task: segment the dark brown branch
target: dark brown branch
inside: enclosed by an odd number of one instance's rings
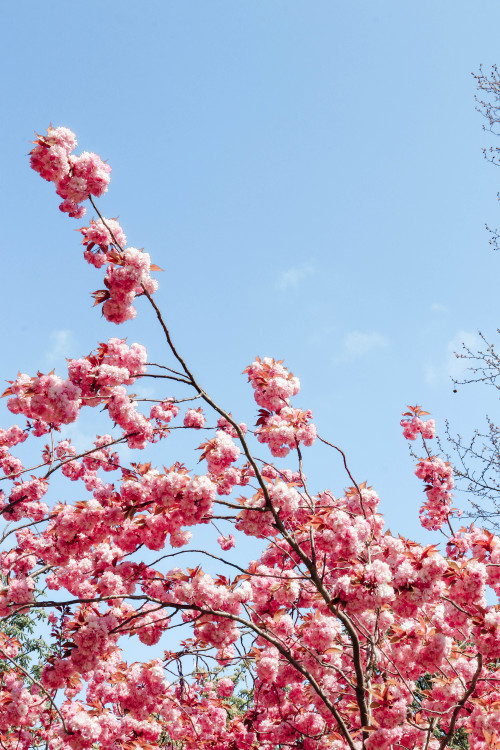
[[[483,660],[482,654],[477,654],[478,665],[469,687],[462,698],[456,706],[453,712],[447,734],[442,739],[438,750],[443,750],[454,735],[456,723],[460,712],[469,698],[475,690],[478,679],[482,670]]]

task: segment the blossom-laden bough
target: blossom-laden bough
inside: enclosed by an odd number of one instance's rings
[[[423,527],[444,533],[448,540],[445,552],[385,532],[376,491],[353,478],[342,450],[316,433],[311,412],[291,405],[301,383],[279,360],[258,357],[246,370],[260,413],[252,431],[207,394],[176,346],[154,297],[158,286],[148,253],[126,246],[126,237],[117,220],[104,218],[93,201],[108,188],[110,169],[96,154],[73,155],[77,139],[67,128],[51,128],[35,142],[31,166],[57,187],[62,210],[79,219],[89,199],[97,217],[82,229],[85,259],[97,269],[105,268],[104,287],[93,294],[106,319],[118,324],[136,316],[135,297],[144,297],[152,307],[170,350],[169,361],[149,364],[144,346],[113,337],[86,357],[68,360],[67,374],[20,374],[7,387],[8,407],[19,423],[0,431],[1,511],[7,525],[2,538],[0,612],[0,747],[6,750],[46,747],[55,750],[181,748],[187,750],[242,750],[286,748],[313,750],[488,748],[500,747],[500,610],[486,601],[486,588],[500,592],[500,539],[476,527],[454,529],[458,513],[451,506],[451,468],[428,448],[436,430],[419,407],[411,407],[401,420],[405,438],[422,440],[424,454],[415,471],[424,482]],[[179,462],[158,469],[148,460],[124,465],[116,445],[144,451],[160,440],[174,441],[177,428],[203,434],[198,475]],[[302,450],[320,439],[341,456],[351,484],[340,498],[328,490],[313,492],[305,480]],[[40,674],[26,664],[11,622],[20,616],[32,618],[45,611],[51,624],[50,649]],[[208,524],[224,524],[218,540],[223,554],[246,536],[262,540],[263,554],[246,566],[207,549],[191,549],[192,532]],[[98,407],[112,422],[108,433],[97,436],[93,446],[81,454],[59,431],[76,421],[81,411]],[[156,377],[172,391],[145,409],[129,389],[142,377]],[[49,501],[51,481],[60,475],[80,489],[82,500],[69,502]],[[267,445],[273,457],[294,456],[294,468],[280,468],[256,455],[260,444]],[[28,439],[41,459],[26,467],[15,449]],[[149,662],[133,660],[136,639],[152,650]],[[194,568],[177,566],[186,550],[200,561]],[[204,559],[222,567],[215,578],[202,569]],[[177,631],[183,640],[172,648]]]

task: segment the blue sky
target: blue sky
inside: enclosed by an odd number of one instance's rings
[[[499,174],[482,159],[481,146],[491,144],[475,111],[473,71],[500,61],[498,2],[394,1],[168,0],[72,3],[49,1],[40,6],[21,0],[1,7],[4,118],[2,122],[3,291],[2,378],[56,368],[64,375],[64,357],[85,355],[100,341],[116,335],[145,343],[158,362],[166,351],[152,315],[140,301],[137,320],[116,328],[91,307],[90,292],[102,287],[102,274],[84,263],[75,229],[83,224],[59,213],[54,189],[29,170],[27,156],[34,131],[44,132],[49,122],[75,130],[81,150],[95,151],[113,167],[109,193],[98,203],[106,216],[119,216],[131,245],[146,248],[163,269],[157,300],[184,354],[206,388],[237,416],[251,423],[256,407],[241,370],[258,354],[283,359],[304,385],[296,404],[313,410],[320,433],[344,448],[357,481],[368,480],[379,492],[391,530],[422,537],[417,521],[422,492],[398,425],[405,404],[422,403],[442,428],[446,417],[465,435],[497,406],[489,393],[467,388],[452,394],[453,351],[465,337],[473,345],[478,328],[492,338],[498,322],[498,256],[490,249],[484,224],[497,222]],[[339,495],[347,482],[338,458],[319,446],[306,452],[306,471],[314,489],[329,487]]]

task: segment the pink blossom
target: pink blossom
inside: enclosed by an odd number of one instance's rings
[[[400,423],[403,428],[403,434],[406,439],[411,440],[415,440],[419,433],[425,439],[432,439],[435,435],[435,421],[431,419],[424,421],[417,416],[413,416],[411,419],[407,416],[406,418],[402,419]]]
[[[308,421],[312,418],[312,411],[305,412],[289,407],[284,407],[275,414],[264,415],[259,419],[258,426],[255,432],[258,438],[259,442],[268,444],[273,456],[280,457],[286,456],[291,449],[295,449],[302,442],[307,446],[312,445],[316,437],[316,427]]]
[[[226,432],[233,438],[237,438],[238,436],[237,432],[230,422],[223,417],[218,417],[217,424],[218,428]],[[247,433],[247,425],[244,423],[240,423],[239,427],[243,434]]]
[[[97,221],[92,220],[89,227],[83,227],[79,229],[83,236],[83,243],[89,251],[92,250],[92,246],[97,245],[102,251],[106,251],[110,245],[116,243],[122,247],[126,246],[126,236],[122,228],[117,219],[100,219]]]
[[[22,578],[16,578],[9,581],[7,598],[11,601],[17,604],[30,603],[33,599],[33,593],[35,586],[35,582],[33,578],[29,577],[24,577]]]
[[[223,697],[227,697],[233,694],[234,689],[234,685],[233,681],[229,678],[223,678],[218,681],[217,686],[217,691],[219,695]]]
[[[202,412],[201,408],[195,409],[189,409],[185,412],[183,423],[185,427],[197,429],[201,429],[205,424],[205,418]]]
[[[77,419],[81,405],[81,390],[72,383],[53,374],[45,375],[41,374],[32,378],[24,374],[20,374],[17,379],[11,386],[10,390],[13,395],[8,402],[8,407],[10,411],[17,414],[21,413],[30,418],[58,425],[71,423]]]
[[[227,537],[220,535],[217,540],[222,550],[226,551],[230,549],[235,546],[235,539],[234,535],[231,534]]]
[[[263,408],[272,411],[278,411],[289,404],[289,399],[300,391],[300,381],[285,369],[280,361],[265,357],[262,361],[258,356],[255,361],[245,370],[254,390],[255,401]]]
[[[240,449],[226,432],[218,429],[215,438],[200,447],[203,448],[202,456],[207,462],[209,472],[213,474],[218,475],[225,471],[231,464],[237,460],[240,454]]]
[[[60,205],[61,210],[76,218],[81,218],[85,213],[85,208],[79,205],[91,195],[100,196],[107,190],[111,168],[95,154],[84,152],[79,156],[75,156],[71,153],[75,147],[77,142],[73,133],[65,128],[56,128],[48,127],[47,136],[39,136],[35,146],[31,153],[31,167],[45,179],[55,183],[57,194],[64,200]]]

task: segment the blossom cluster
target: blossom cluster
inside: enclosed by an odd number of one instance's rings
[[[118,390],[123,384],[132,385],[138,376],[144,374],[147,355],[144,347],[136,342],[129,347],[123,339],[111,338],[107,344],[101,344],[95,354],[76,360],[68,359],[68,378],[64,379],[52,373],[47,374],[39,373],[34,377],[21,372],[2,395],[10,397],[8,401],[8,409],[15,414],[22,414],[32,421],[35,435],[45,434],[51,425],[56,427],[76,421],[83,405],[95,407],[103,401],[123,393],[124,389]]]
[[[403,428],[403,434],[405,438],[412,441],[416,439],[419,434],[421,435],[423,439],[432,439],[435,435],[435,421],[431,419],[425,421],[421,419],[421,416],[429,414],[421,410],[419,406],[412,407],[408,406],[409,411],[403,413],[403,418],[400,423]]]
[[[309,421],[312,417],[312,412],[295,409],[290,406],[290,398],[298,393],[300,389],[300,381],[283,366],[282,362],[266,357],[262,361],[259,357],[244,371],[253,387],[255,400],[261,407],[255,433],[260,442],[268,445],[273,457],[285,457],[291,449],[297,448],[302,443],[307,446],[311,446],[316,438],[316,427]]]
[[[286,405],[278,413],[272,414],[262,411],[255,434],[260,442],[268,445],[273,457],[284,457],[301,443],[307,446],[311,446],[316,438],[316,426],[308,421],[312,418],[312,412],[309,410],[305,412]]]
[[[241,454],[241,450],[235,440],[239,440],[238,432],[231,422],[232,418],[228,413],[228,419],[224,417],[218,417],[216,435],[207,442],[200,445],[199,448],[202,452],[200,460],[205,460],[207,465],[207,474],[216,486],[218,495],[229,495],[236,486],[245,486],[255,474],[253,468],[247,463],[240,467],[234,466]],[[188,408],[184,415],[183,426],[190,429],[199,430],[205,426],[206,418],[201,407],[196,408]],[[222,536],[218,539],[223,549],[229,549],[234,545],[234,537],[230,536],[233,540],[231,544]],[[241,422],[238,426],[240,431],[244,435],[247,431],[247,425]]]
[[[104,317],[111,322],[118,324],[134,318],[137,313],[133,303],[136,296],[146,293],[152,295],[158,288],[158,282],[150,276],[151,270],[159,270],[151,263],[150,254],[133,247],[124,248],[126,237],[117,219],[106,219],[102,218],[97,221],[92,221],[89,227],[82,227],[79,231],[83,234],[84,256],[88,263],[99,269],[108,262],[104,283],[106,288],[93,293],[96,305],[101,303]]]
[[[53,128],[49,126],[46,136],[38,136],[35,146],[31,152],[31,167],[41,175],[45,180],[54,182],[57,193],[63,200],[59,207],[61,211],[66,212],[72,217],[80,218],[85,214],[86,210],[81,204],[92,195],[100,197],[107,191],[110,178],[111,167],[100,159],[95,153],[83,152],[79,157],[72,154],[77,144],[75,133],[64,127]]]
[[[185,427],[197,429],[201,429],[205,424],[206,421],[201,408],[195,409],[188,409],[185,413],[183,423]]]
[[[99,219],[98,221],[92,220],[88,227],[83,227],[79,229],[83,236],[82,244],[85,246],[84,256],[86,261],[97,268],[101,268],[106,262],[116,256],[108,256],[108,252],[112,246],[119,249],[125,247],[127,239],[123,230],[117,219]]]
[[[425,492],[427,499],[420,511],[420,518],[422,525],[426,528],[439,530],[448,517],[450,512],[452,499],[451,490],[454,486],[453,471],[449,463],[436,456],[432,456],[428,459],[422,459],[418,464],[414,474],[425,482]]]
[[[23,464],[21,460],[10,452],[11,448],[23,442],[27,439],[28,435],[27,431],[22,430],[18,425],[14,425],[7,429],[0,429],[0,466],[4,474],[9,477],[14,477],[20,474],[23,470]]]
[[[429,454],[428,458],[419,460],[415,472],[416,476],[425,482],[426,501],[420,509],[420,521],[423,527],[432,530],[440,530],[450,515],[452,498],[451,491],[454,485],[453,472],[451,465],[440,458]],[[406,439],[414,441],[420,433],[424,440],[435,438],[435,423],[433,419],[423,421],[420,417],[429,413],[421,411],[419,406],[408,407],[409,411],[404,413],[400,424],[403,428],[403,434]]]
[[[138,403],[131,398],[125,386],[132,384],[145,373],[147,356],[145,347],[134,342],[130,347],[124,339],[112,338],[106,343],[101,343],[96,351],[86,357],[68,360],[68,376],[65,380],[52,372],[47,375],[40,373],[33,377],[21,372],[2,395],[10,396],[7,405],[12,414],[21,414],[28,418],[28,428],[34,436],[40,436],[77,420],[82,408],[104,405],[115,424],[121,428],[130,448],[144,448],[148,442],[153,442],[168,434],[168,424],[180,412],[173,399],[167,399],[153,405],[147,416],[138,411]],[[0,465],[7,474],[14,476],[23,471],[22,462],[8,451],[8,445],[0,445]],[[14,445],[26,438],[28,433],[15,426],[6,435],[15,435],[10,444]],[[68,476],[76,464],[72,463],[65,470]]]
[[[255,361],[244,370],[254,390],[254,396],[256,401],[262,408],[272,412],[278,412],[285,406],[289,406],[289,399],[297,394],[300,389],[300,382],[298,378],[286,370],[281,361],[277,361],[266,356],[261,360],[258,356]]]
[[[134,247],[129,247],[119,253],[113,254],[113,262],[108,267],[104,282],[107,289],[94,292],[95,304],[103,303],[102,311],[104,316],[108,321],[118,324],[134,318],[138,312],[132,304],[136,296],[146,292],[151,295],[158,289],[158,282],[149,275],[152,268],[149,254]]]

